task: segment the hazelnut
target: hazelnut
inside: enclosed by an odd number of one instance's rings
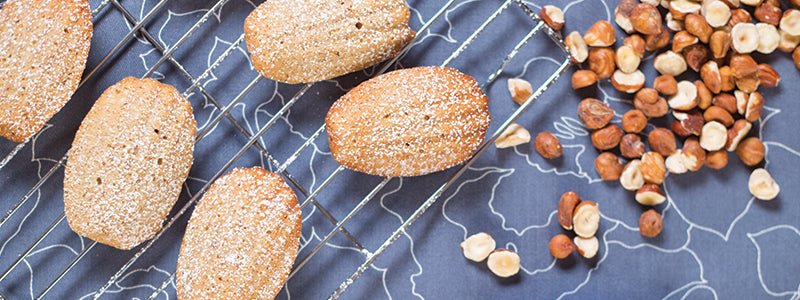
[[[778,49],[782,51],[787,53],[791,53],[796,48],[800,45],[800,36],[794,36],[787,33],[782,29],[779,29],[780,40],[779,41]]]
[[[479,232],[469,237],[460,244],[463,253],[466,258],[476,262],[481,262],[489,256],[491,252],[495,250],[496,243],[492,236],[484,232]]]
[[[775,51],[779,45],[780,39],[780,35],[777,29],[774,25],[765,23],[759,23],[755,25],[758,32],[758,45],[756,49],[759,52],[765,54],[769,54]]]
[[[648,142],[651,148],[656,152],[664,156],[668,156],[675,152],[676,148],[676,143],[675,138],[673,134],[670,130],[663,128],[657,128],[649,133],[648,138]]]
[[[616,49],[616,59],[615,59],[618,69],[624,73],[630,74],[638,70],[639,65],[640,61],[640,57],[631,46],[624,45]]]
[[[758,65],[752,57],[748,54],[733,54],[730,59],[730,65],[732,73],[735,78],[741,78],[758,72]]]
[[[587,238],[576,236],[573,241],[578,251],[583,257],[588,259],[594,257],[598,251],[599,247],[599,243],[598,239],[594,236]]]
[[[728,22],[731,16],[731,11],[730,7],[721,1],[711,1],[703,5],[702,10],[702,14],[705,19],[709,25],[716,28],[718,27],[722,27],[728,24]]]
[[[740,115],[745,115],[748,101],[751,94],[741,91],[738,90],[733,92],[736,99],[737,111]]]
[[[566,258],[568,256],[575,250],[575,246],[570,239],[570,238],[563,234],[560,234],[553,237],[550,241],[549,246],[550,252],[555,258],[560,259]]]
[[[629,34],[635,32],[630,16],[634,9],[639,3],[634,0],[624,0],[620,1],[615,9],[614,16],[615,21],[620,28],[624,31]]]
[[[490,271],[497,276],[505,278],[512,276],[518,273],[520,268],[520,259],[518,254],[508,249],[496,249],[488,256],[487,265]]]
[[[575,208],[581,201],[580,197],[576,193],[569,191],[562,195],[559,201],[558,210],[557,212],[559,224],[566,230],[572,230],[573,226],[572,221],[572,217],[574,213]]]
[[[596,73],[599,79],[602,79],[611,77],[616,68],[614,58],[615,54],[611,47],[592,47],[589,51],[588,65],[590,69]]]
[[[649,51],[654,51],[662,49],[668,45],[670,41],[670,36],[668,30],[663,30],[659,33],[651,35],[647,35],[645,38],[645,49]]]
[[[648,152],[643,155],[642,154],[641,163],[639,167],[641,171],[643,179],[646,183],[661,184],[665,178],[666,170],[663,156],[656,152]]]
[[[760,84],[757,73],[753,73],[739,78],[734,78],[736,85],[738,89],[744,92],[751,93],[756,91]]]
[[[621,186],[625,189],[631,191],[635,191],[642,187],[645,183],[641,169],[641,160],[637,159],[633,159],[624,167],[621,174],[619,178]]]
[[[683,53],[684,59],[688,67],[697,72],[700,70],[701,66],[707,62],[711,57],[711,53],[709,49],[703,44],[694,44],[688,46],[684,48]]]
[[[796,67],[796,68],[800,69],[800,47],[797,47],[792,53],[792,59]]]
[[[665,160],[665,165],[668,172],[675,174],[682,174],[688,172],[688,167],[684,164],[682,150],[676,150],[676,152],[669,156]]]
[[[731,114],[737,113],[737,107],[736,98],[732,95],[728,93],[721,93],[713,97],[713,105],[724,109]]]
[[[639,136],[635,134],[627,134],[621,139],[620,146],[620,152],[624,157],[629,158],[639,158],[646,152],[646,147]]]
[[[677,93],[677,81],[673,76],[669,75],[661,75],[656,77],[653,84],[653,88],[660,93],[666,95],[672,95]]]
[[[551,133],[546,131],[544,131],[537,135],[534,141],[534,147],[539,154],[543,157],[547,159],[554,159],[560,157],[562,154],[562,146],[558,138]]]
[[[637,133],[642,131],[646,127],[647,123],[647,118],[643,112],[637,109],[633,109],[635,110],[630,110],[623,115],[621,121],[622,127],[625,132],[632,133]]]
[[[495,144],[496,148],[507,148],[516,146],[522,144],[528,143],[531,138],[530,133],[523,127],[518,124],[514,123],[507,127],[501,135],[495,140]]]
[[[685,0],[674,0],[670,1],[668,9],[669,9],[669,13],[673,19],[681,21],[685,20],[686,15],[700,12],[701,6],[699,3],[693,1]]]
[[[679,81],[677,87],[678,85],[678,92],[674,95],[670,97],[668,101],[668,105],[672,108],[678,110],[690,110],[698,105],[699,100],[697,96],[697,88],[695,84],[691,82],[687,81]]]
[[[727,128],[733,125],[734,121],[733,117],[732,117],[728,111],[723,108],[715,106],[711,106],[705,111],[703,115],[706,122],[710,122],[715,121],[720,123]]]
[[[663,203],[666,199],[666,198],[662,190],[657,185],[653,184],[644,184],[640,189],[636,191],[635,200],[642,205],[653,206]]]
[[[594,236],[599,226],[600,216],[596,202],[583,200],[575,209],[573,219],[573,231],[579,236],[587,238]]]
[[[727,138],[726,145],[723,147],[728,151],[734,151],[737,147],[742,139],[746,136],[752,127],[751,123],[745,120],[737,120],[732,127],[728,129],[727,134]]]
[[[713,169],[720,169],[724,168],[727,164],[728,160],[728,155],[726,150],[722,149],[721,150],[711,151],[707,152],[705,161],[705,165]]]
[[[721,59],[726,57],[731,46],[732,41],[729,33],[721,30],[713,32],[709,40],[709,47],[711,51],[712,57],[716,59]]]
[[[758,138],[754,137],[750,137],[741,141],[736,148],[736,152],[739,157],[744,164],[748,166],[754,166],[758,164],[763,160],[765,153],[765,148],[762,142]]]
[[[559,31],[563,26],[565,21],[563,11],[559,8],[555,6],[551,5],[545,5],[539,12],[539,17],[549,26],[555,31]]]
[[[759,87],[766,87],[768,88],[777,87],[779,83],[781,78],[778,72],[772,67],[769,64],[763,63],[757,65],[758,67],[757,76],[759,80]]]
[[[677,76],[683,73],[687,68],[686,62],[683,57],[676,53],[671,51],[667,51],[658,55],[654,61],[654,66],[659,73],[673,76]]]
[[[684,31],[679,31],[674,34],[672,44],[672,52],[680,52],[686,47],[690,45],[696,44],[700,41],[698,38],[687,31],[683,30]]]
[[[583,36],[583,38],[587,45],[595,47],[605,47],[610,46],[614,44],[616,38],[616,34],[615,30],[613,26],[610,22],[604,20],[600,20],[593,24],[586,32]]]
[[[596,73],[590,70],[578,70],[573,73],[571,80],[572,86],[575,90],[593,85],[597,82],[598,78]]]
[[[714,94],[717,94],[721,92],[721,77],[719,71],[718,64],[714,61],[709,61],[704,64],[700,70],[700,76],[703,82],[710,92]]]
[[[616,70],[613,74],[611,81],[613,86],[619,91],[631,94],[636,92],[644,86],[645,82],[645,76],[640,70],[635,70],[631,73],[625,73],[620,70]]]
[[[698,37],[702,43],[708,43],[710,37],[713,32],[713,28],[709,24],[704,17],[695,13],[691,13],[686,15],[684,22],[686,30],[690,33]]]
[[[727,138],[727,130],[725,126],[720,123],[715,121],[711,121],[706,123],[703,127],[700,137],[699,141],[702,148],[708,151],[715,151],[723,148],[726,142]]]
[[[626,46],[630,46],[634,51],[640,58],[644,57],[645,51],[645,41],[641,36],[637,34],[634,34],[624,39],[623,40],[623,44]]]
[[[592,142],[595,147],[600,150],[608,150],[616,147],[619,143],[624,133],[620,127],[614,124],[609,124],[602,128],[594,131],[591,135]]]
[[[694,82],[697,92],[697,107],[702,108],[708,108],[712,104],[713,98],[713,93],[710,91],[702,80],[697,80]]]
[[[622,172],[623,168],[622,164],[615,154],[608,152],[604,152],[599,155],[595,160],[595,166],[598,173],[602,179],[607,180],[615,180],[619,178]]]
[[[681,150],[681,157],[683,160],[683,164],[691,171],[697,171],[701,169],[704,164],[706,160],[706,152],[700,145],[697,137],[690,137],[685,140],[683,147]]]
[[[755,24],[749,23],[739,23],[734,26],[731,31],[732,47],[735,50],[739,53],[749,53],[756,50],[758,46],[759,42],[758,31]]]
[[[787,9],[783,14],[780,20],[779,24],[780,28],[790,35],[799,36],[800,34],[800,11],[793,9]]]
[[[660,117],[665,115],[669,110],[667,102],[664,98],[658,96],[658,92],[654,89],[650,88],[642,88],[634,97],[634,105],[637,109],[642,111],[646,116],[651,117]]]
[[[684,137],[692,135],[696,135],[699,136],[705,123],[703,116],[698,111],[684,112],[677,111],[673,111],[673,115],[675,116],[676,120],[671,124],[671,128],[674,133]]]
[[[761,200],[771,200],[777,197],[780,191],[780,187],[766,170],[762,168],[753,170],[749,178],[748,185],[750,193],[757,198]]]
[[[755,6],[754,7],[759,5],[764,1],[762,0],[741,0],[740,2],[743,4],[751,6]]]
[[[746,120],[750,122],[755,122],[761,117],[764,103],[764,100],[760,93],[756,92],[752,92],[749,96],[747,103],[746,110],[744,115]]]
[[[655,210],[650,209],[642,214],[639,221],[639,230],[641,235],[648,237],[654,237],[658,235],[662,231],[663,225],[663,221],[661,215],[654,211]]]
[[[658,10],[653,5],[642,3],[636,6],[631,13],[630,18],[633,28],[637,31],[645,35],[651,35],[659,33],[663,30],[661,20],[661,16]]]
[[[520,104],[524,103],[533,93],[532,87],[530,83],[524,79],[516,78],[512,78],[507,80],[508,89],[513,100]]]
[[[683,31],[685,28],[684,23],[682,20],[678,20],[672,17],[672,15],[669,11],[665,16],[666,27],[671,31],[676,32]],[[671,1],[669,2],[673,2],[675,1]]]
[[[755,17],[758,21],[776,26],[778,26],[783,13],[780,7],[769,3],[764,2],[755,9],[754,14]]]
[[[737,9],[732,9],[731,12],[731,18],[730,18],[728,23],[728,27],[732,28],[736,26],[737,24],[742,23],[750,23],[752,20],[750,13],[743,9],[739,8]]]
[[[724,66],[719,68],[719,70],[721,81],[721,91],[731,91],[735,89],[735,81],[732,73],[732,69],[728,66]]]
[[[598,129],[606,126],[615,114],[615,111],[602,102],[593,98],[587,98],[580,102],[578,106],[578,116],[586,127],[590,129]]]
[[[578,63],[582,63],[588,58],[589,52],[588,46],[579,32],[573,31],[566,37],[564,41],[569,50],[569,52],[573,62]]]

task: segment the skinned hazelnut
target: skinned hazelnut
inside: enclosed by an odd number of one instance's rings
[[[569,50],[569,52],[573,62],[577,63],[581,63],[587,60],[589,53],[588,46],[579,32],[573,31],[566,37],[564,41]]]
[[[578,116],[586,127],[590,129],[598,129],[606,126],[615,114],[614,110],[599,100],[592,98],[588,98],[581,101],[578,106]]]
[[[694,110],[689,112],[685,112],[673,111],[673,115],[676,119],[670,126],[673,132],[674,133],[680,136],[687,137],[685,136],[695,135],[699,136],[705,123],[703,116],[697,111]]]
[[[777,87],[779,83],[781,78],[778,72],[772,67],[768,64],[764,63],[760,63],[758,66],[757,76],[759,80],[759,87],[766,87],[768,88]]]
[[[642,205],[653,206],[663,203],[666,199],[666,198],[662,190],[657,185],[653,184],[646,184],[636,191],[635,200]]]
[[[460,244],[463,254],[468,259],[477,262],[481,262],[489,256],[491,252],[495,250],[496,243],[492,236],[484,232],[480,232],[470,236]]]
[[[634,33],[635,31],[630,17],[632,12],[639,3],[634,0],[624,0],[620,1],[615,9],[614,15],[615,23],[624,31],[629,34]]]
[[[716,28],[721,27],[727,25],[731,15],[730,7],[721,1],[717,1],[713,0],[703,5],[702,10],[702,14],[705,19],[709,25]]]
[[[575,208],[573,219],[573,231],[579,236],[587,238],[594,236],[599,226],[600,216],[598,207],[596,202],[584,200]]]
[[[563,11],[559,8],[555,6],[551,5],[545,5],[539,12],[539,17],[549,26],[555,31],[559,31],[563,26],[565,21]]]
[[[789,34],[796,36],[800,35],[800,11],[795,9],[787,9],[783,14],[779,23],[780,28]]]
[[[488,256],[487,265],[490,271],[497,276],[505,278],[515,275],[519,272],[520,266],[520,259],[517,253],[507,249],[496,249]]]
[[[779,32],[780,38],[778,48],[780,50],[787,53],[790,53],[800,45],[800,36],[794,36],[789,34],[784,30],[779,28]]]
[[[570,239],[570,238],[563,234],[560,234],[555,236],[550,240],[549,247],[550,252],[555,258],[560,259],[566,258],[568,256],[575,250],[575,246]]]
[[[669,110],[669,107],[666,100],[662,97],[658,97],[658,93],[655,89],[649,88],[643,88],[638,91],[634,97],[634,105],[637,109],[642,111],[647,117],[660,117],[666,115]]]
[[[656,77],[653,84],[653,88],[662,94],[667,95],[672,95],[677,93],[677,81],[673,76],[669,75],[661,75]]]
[[[672,44],[672,52],[680,52],[686,47],[690,45],[696,44],[700,41],[698,38],[687,31],[683,30],[675,33],[673,37]]]
[[[619,179],[621,174],[623,170],[623,166],[622,164],[616,155],[610,152],[604,152],[599,155],[595,160],[595,166],[598,173],[602,179],[607,180],[614,180]]]
[[[728,111],[723,108],[715,106],[711,106],[705,111],[703,115],[706,122],[710,122],[715,121],[720,123],[727,128],[733,125],[734,121],[733,117],[732,117]]]
[[[623,40],[623,44],[626,46],[630,46],[633,51],[641,58],[644,57],[645,51],[645,41],[641,36],[637,34],[632,34],[634,35],[629,36],[624,39]]]
[[[699,141],[697,137],[688,137],[684,142],[683,148],[681,150],[681,157],[685,166],[691,171],[697,171],[701,169],[704,164],[706,160],[707,155],[705,150],[700,146]]]
[[[777,197],[780,191],[780,187],[766,170],[762,168],[754,169],[749,178],[748,185],[749,190],[752,195],[761,200],[771,200]]]
[[[779,45],[780,39],[780,35],[775,25],[764,23],[759,23],[755,25],[758,32],[758,45],[755,51],[765,54],[769,54],[775,51]]]
[[[672,132],[665,128],[656,128],[649,133],[648,138],[648,142],[652,150],[664,156],[668,156],[675,152],[676,148],[676,143],[675,138]]]
[[[711,121],[706,123],[703,127],[700,137],[700,144],[702,148],[708,151],[715,151],[723,148],[726,142],[727,138],[727,128],[720,123],[715,121]]]
[[[616,32],[613,26],[609,21],[601,20],[596,22],[584,33],[583,38],[587,45],[595,47],[605,47],[613,45],[615,41],[616,37]]]
[[[572,230],[573,226],[572,221],[574,210],[581,201],[580,197],[576,193],[569,191],[562,195],[559,201],[558,209],[557,211],[559,224],[566,230]]]
[[[645,183],[640,166],[641,166],[641,160],[637,159],[633,159],[625,165],[619,178],[621,186],[625,189],[631,191],[635,191],[642,187]]]
[[[648,51],[656,51],[662,49],[668,45],[670,41],[670,35],[667,30],[663,30],[659,33],[651,35],[647,35],[645,38],[645,49]]]
[[[721,93],[714,96],[713,101],[713,105],[724,109],[731,114],[737,113],[737,107],[736,98],[732,95],[728,93]]]
[[[695,13],[691,13],[686,15],[684,22],[686,30],[690,33],[698,37],[702,43],[708,43],[710,37],[713,32],[713,28],[709,24],[704,17]]]
[[[524,103],[533,93],[532,87],[530,83],[524,79],[516,78],[512,78],[507,80],[508,89],[513,100],[520,104]]]
[[[736,50],[738,53],[742,53],[746,54],[756,50],[758,46],[759,42],[758,31],[755,24],[749,23],[740,23],[735,25],[730,32],[732,43],[732,48]]]
[[[749,96],[747,103],[746,110],[744,115],[746,120],[750,122],[754,122],[758,120],[761,116],[763,110],[764,100],[761,94],[757,92],[752,92]]]
[[[658,10],[653,5],[642,3],[636,6],[631,13],[630,18],[633,28],[637,31],[645,35],[651,35],[659,33],[663,29],[661,21],[661,16]]]
[[[640,169],[642,174],[642,177],[646,183],[661,184],[664,179],[666,174],[666,170],[663,156],[656,152],[647,152],[642,156],[641,161]]]
[[[504,131],[495,141],[495,146],[500,149],[512,147],[530,142],[531,137],[529,132],[523,127],[515,123],[508,126]]]
[[[748,166],[754,166],[758,164],[763,160],[765,153],[765,148],[762,142],[758,138],[754,137],[750,137],[741,141],[736,148],[736,152],[739,157],[744,164]]]
[[[655,210],[650,209],[642,214],[639,221],[639,230],[641,235],[648,237],[654,237],[658,235],[662,231],[663,227],[663,221],[661,215],[654,211]]]
[[[577,251],[585,258],[589,259],[595,256],[599,249],[599,243],[598,239],[594,236],[588,238],[577,236],[575,236],[573,240]]]
[[[625,132],[632,133],[637,133],[642,131],[646,127],[647,123],[647,118],[643,112],[637,109],[633,109],[635,110],[630,110],[623,115],[621,121],[622,127]]]
[[[595,84],[598,79],[597,75],[594,71],[588,70],[577,70],[572,74],[571,80],[572,88],[576,90],[582,88],[590,86]]]
[[[668,172],[675,174],[682,174],[688,172],[688,167],[684,164],[682,150],[679,149],[674,153],[665,159],[665,165]]]
[[[631,46],[624,45],[616,49],[616,55],[615,59],[618,69],[624,73],[630,74],[637,71],[640,63],[640,57],[634,50]]]
[[[693,1],[683,0],[674,0],[670,2],[668,8],[672,18],[676,20],[683,21],[685,20],[686,15],[700,12],[701,6],[699,3]]]
[[[537,152],[543,157],[547,159],[554,159],[560,157],[562,154],[562,146],[558,138],[551,133],[546,131],[539,133],[536,137],[534,141],[534,147]]]
[[[740,3],[750,6],[754,6],[753,7],[760,5],[763,1],[764,0],[740,0]]]
[[[735,89],[735,81],[732,73],[732,69],[728,66],[724,66],[719,68],[719,70],[721,81],[721,91],[729,92]]]
[[[620,143],[620,151],[621,155],[627,158],[640,158],[646,151],[646,147],[639,136],[635,134],[626,134],[622,139]]]
[[[728,155],[726,150],[722,149],[721,150],[711,151],[707,152],[706,156],[705,165],[713,169],[720,169],[724,168],[727,164],[728,160]]]
[[[686,63],[683,57],[676,53],[671,51],[667,51],[658,55],[654,61],[654,66],[659,73],[667,75],[676,76],[681,74],[686,71],[687,67]]]
[[[733,92],[736,99],[737,111],[739,114],[744,116],[746,113],[747,103],[751,94],[747,93],[738,90]]]
[[[668,105],[672,108],[678,110],[690,110],[697,106],[699,100],[697,96],[697,87],[694,83],[687,81],[679,81],[678,84],[678,91],[675,95],[671,96],[668,100]]]
[[[721,77],[719,71],[718,64],[714,61],[709,61],[703,65],[700,70],[700,76],[703,82],[710,92],[714,94],[719,94],[721,91]]]
[[[675,32],[683,31],[685,28],[683,20],[678,20],[672,17],[672,16],[671,12],[668,12],[665,16],[665,25],[670,31]],[[676,1],[668,1],[672,3]],[[685,1],[688,2],[690,1]]]
[[[721,30],[713,32],[709,40],[709,48],[711,51],[712,57],[716,59],[721,59],[727,56],[728,52],[730,49],[732,41],[729,33]]]
[[[611,77],[616,68],[614,59],[615,54],[613,50],[609,47],[593,47],[589,50],[588,65],[590,70],[594,71],[597,75],[599,79],[602,79]]]
[[[627,93],[632,94],[636,92],[644,86],[645,82],[645,75],[641,71],[637,70],[629,74],[625,73],[620,70],[615,70],[611,79],[612,85],[619,91]]]
[[[735,151],[737,147],[741,141],[749,132],[752,127],[751,123],[745,120],[737,120],[732,127],[728,129],[727,134],[727,139],[726,144],[724,148],[728,151]]]

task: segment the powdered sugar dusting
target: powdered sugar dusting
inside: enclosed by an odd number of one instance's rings
[[[464,161],[480,146],[491,120],[488,109],[488,99],[474,79],[454,69],[438,67],[420,67],[390,72],[360,84],[333,104],[326,118],[326,128],[333,157],[341,165],[358,171],[381,176],[410,176],[426,174],[446,169]]]
[[[181,247],[176,277],[179,299],[273,299],[280,290],[290,271],[298,250],[302,217],[295,194],[280,176],[256,167],[247,169],[238,168],[217,180],[205,194],[191,216]]]
[[[64,187],[65,214],[72,229],[77,233],[102,243],[122,249],[129,249],[150,238],[157,232],[177,199],[192,164],[194,143],[197,127],[190,104],[174,87],[149,79],[143,80],[129,77],[109,88],[102,94],[83,121],[77,133],[65,168]]]
[[[16,142],[22,142],[41,129],[46,122],[68,101],[76,89],[85,66],[88,55],[92,33],[92,21],[88,0],[8,0],[0,11],[0,135]]]
[[[245,21],[245,38],[255,67],[263,76],[278,81],[290,83],[312,82],[328,79],[366,68],[396,55],[406,43],[412,40],[415,34],[408,26],[410,13],[403,0],[276,0],[265,2],[255,9]]]

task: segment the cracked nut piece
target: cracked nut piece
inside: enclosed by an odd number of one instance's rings
[[[749,53],[756,50],[758,48],[759,42],[758,31],[755,24],[749,23],[740,23],[735,25],[732,29],[730,33],[732,42],[732,48],[739,53]]]
[[[698,13],[701,9],[701,4],[697,2],[686,0],[674,0],[670,1],[668,9],[669,9],[669,13],[673,19],[680,21],[685,20],[686,15],[693,13]]]
[[[716,106],[711,106],[705,111],[703,115],[706,122],[716,121],[720,123],[727,128],[734,124],[734,120],[730,113],[726,109]]]
[[[723,66],[719,68],[719,69],[721,81],[721,91],[729,92],[735,89],[735,81],[730,66]]]
[[[695,135],[699,136],[701,132],[703,126],[705,122],[702,116],[696,111],[692,111],[692,113],[688,113],[676,111],[673,111],[673,115],[678,119],[671,123],[670,128],[673,132],[673,133],[683,137],[687,137],[691,135]]]
[[[666,199],[666,198],[662,190],[657,185],[653,184],[646,184],[636,191],[635,200],[642,205],[653,206],[663,203]]]
[[[795,9],[789,9],[784,12],[782,16],[779,24],[780,28],[789,34],[796,36],[800,36],[800,11]]]
[[[675,152],[676,148],[676,141],[673,133],[669,130],[665,128],[656,128],[649,133],[648,138],[648,142],[652,150],[664,156],[668,156]]]
[[[721,93],[714,96],[712,104],[715,106],[723,108],[731,114],[737,113],[737,107],[736,98],[732,95],[728,93]]]
[[[579,32],[573,30],[565,39],[565,43],[569,50],[569,52],[573,62],[577,63],[581,63],[585,61],[588,57],[589,51],[588,46]]]
[[[645,49],[648,51],[656,51],[661,49],[665,47],[669,44],[670,40],[670,35],[668,30],[663,30],[659,33],[651,35],[647,35],[645,39]]]
[[[597,149],[602,150],[608,150],[616,147],[619,143],[624,133],[618,125],[614,124],[609,124],[604,127],[600,129],[594,131],[591,135],[591,139],[593,144]]]
[[[616,37],[616,32],[613,26],[610,22],[604,20],[600,20],[593,24],[586,32],[583,36],[583,38],[587,45],[595,47],[605,47],[613,45],[615,41]]]
[[[759,80],[759,87],[765,87],[770,88],[778,86],[781,78],[778,72],[772,67],[769,64],[763,63],[758,64],[757,76]]]
[[[512,147],[526,143],[530,142],[531,137],[529,132],[525,128],[518,124],[514,123],[507,127],[505,131],[495,140],[495,144],[496,148],[507,148]]]
[[[684,164],[682,150],[679,149],[674,153],[665,159],[665,165],[668,172],[675,174],[682,174],[688,172],[688,167]]]
[[[632,73],[638,70],[640,62],[640,57],[631,46],[624,45],[616,49],[616,62],[618,69],[624,73]]]
[[[728,161],[728,153],[724,149],[720,149],[722,150],[709,151],[706,156],[705,165],[713,169],[722,169],[727,165]]]
[[[764,99],[762,95],[758,92],[752,92],[749,96],[746,107],[745,113],[744,115],[746,120],[750,122],[754,122],[758,120],[761,116],[763,111]]]
[[[598,78],[597,74],[593,71],[589,70],[577,70],[572,74],[571,80],[572,88],[576,90],[582,88],[587,87],[593,85],[597,82]]]
[[[663,30],[661,20],[661,16],[657,8],[652,5],[645,3],[640,3],[635,7],[631,13],[630,18],[633,28],[637,31],[645,35],[651,35],[659,33]]]
[[[703,15],[710,26],[717,28],[718,27],[722,27],[728,24],[728,22],[731,16],[731,12],[730,7],[721,1],[711,1],[703,5],[702,15]]]
[[[624,0],[620,1],[615,9],[614,17],[615,21],[620,28],[624,31],[629,34],[636,32],[631,21],[630,16],[635,8],[639,3],[634,0]]]
[[[682,20],[678,20],[672,17],[672,16],[671,12],[667,12],[665,16],[665,26],[671,31],[676,32],[683,31],[685,28],[684,23]],[[670,1],[670,3],[671,3],[676,1]]]
[[[575,209],[573,219],[573,231],[579,236],[587,238],[594,236],[599,226],[600,214],[596,202],[584,200]]]
[[[666,169],[663,156],[656,152],[648,152],[643,155],[641,159],[641,163],[639,167],[641,171],[645,183],[661,184],[665,177],[666,173]]]
[[[648,237],[654,237],[658,235],[662,231],[663,227],[663,223],[662,216],[653,210],[651,209],[642,214],[639,221],[639,230],[641,235]]]
[[[631,133],[632,134],[626,134],[622,139],[619,146],[621,155],[627,158],[640,158],[646,151],[646,147],[639,136]]]
[[[524,79],[516,78],[510,78],[507,82],[509,92],[511,96],[514,101],[520,104],[524,103],[533,93],[532,87],[530,83]]]
[[[745,115],[748,101],[751,94],[740,91],[736,90],[738,91],[734,91],[734,95],[736,99],[737,111],[740,115]]]
[[[690,45],[696,44],[700,41],[698,38],[687,31],[683,30],[675,33],[673,37],[672,44],[672,51],[677,52],[681,52],[685,48]]]
[[[747,10],[739,8],[736,8],[731,10],[731,17],[728,23],[728,27],[732,28],[738,24],[741,23],[749,23],[753,20],[750,14]]]
[[[669,75],[661,75],[656,77],[653,83],[653,88],[662,94],[667,95],[672,95],[677,93],[677,81],[673,76]]]
[[[476,262],[481,262],[489,256],[491,252],[495,250],[496,243],[492,236],[484,232],[480,232],[470,236],[460,244],[464,255],[466,258]]]
[[[603,180],[614,180],[619,179],[623,170],[623,165],[620,161],[616,155],[610,152],[604,152],[599,155],[595,160],[595,166],[598,173]]]
[[[659,73],[673,76],[677,76],[683,73],[687,68],[687,64],[682,56],[672,51],[667,51],[657,56],[654,61],[654,66]]]
[[[703,127],[700,137],[699,141],[702,148],[708,151],[714,151],[719,150],[723,148],[726,142],[727,138],[727,128],[720,123],[715,121],[711,121],[706,123]]]
[[[590,129],[598,129],[606,126],[613,117],[615,113],[614,110],[599,100],[592,98],[588,98],[581,101],[578,106],[578,116],[586,127]]]
[[[515,275],[519,272],[520,266],[520,257],[516,252],[506,249],[495,249],[487,258],[487,265],[490,271],[497,276],[505,278]]]
[[[632,133],[637,133],[642,131],[646,127],[647,123],[647,118],[643,112],[637,109],[627,111],[622,117],[621,120],[622,127],[625,132]]]
[[[700,76],[703,82],[710,92],[714,94],[720,94],[722,86],[718,65],[715,61],[709,61],[703,65],[700,70]]]
[[[612,85],[619,91],[631,94],[635,93],[643,87],[645,83],[645,74],[638,70],[635,70],[631,73],[625,73],[620,70],[615,70],[611,78]]]
[[[697,171],[701,169],[704,164],[706,160],[707,155],[705,150],[699,145],[699,141],[697,137],[690,137],[685,140],[681,152],[684,165],[691,171]]]
[[[676,110],[690,110],[697,106],[699,100],[697,96],[697,86],[693,83],[685,80],[678,82],[678,90],[676,94],[670,97],[668,101],[668,105],[672,108]]]
[[[731,46],[732,41],[729,33],[723,30],[719,30],[714,32],[711,36],[709,40],[709,48],[712,54],[712,57],[716,59],[721,59],[726,57]]]
[[[752,57],[748,54],[733,54],[730,59],[730,65],[732,73],[735,78],[742,78],[747,76],[753,74],[757,73],[758,69],[758,65]]]
[[[669,112],[669,107],[666,100],[662,97],[658,97],[658,93],[655,89],[649,88],[642,88],[634,97],[634,104],[635,108],[642,111],[647,117],[660,117],[665,115]]]
[[[551,5],[545,5],[539,12],[539,17],[549,26],[555,31],[559,31],[563,26],[565,21],[563,11],[559,8],[555,6]]]
[[[759,52],[765,54],[769,54],[775,51],[779,45],[780,39],[780,35],[777,29],[774,25],[765,23],[759,23],[755,25],[758,32],[758,45],[756,49]]]
[[[570,239],[570,238],[563,234],[560,234],[555,236],[551,239],[549,244],[549,248],[551,255],[558,259],[562,259],[567,257],[575,250],[575,246]]]
[[[749,190],[752,195],[761,200],[771,200],[777,197],[780,191],[780,187],[766,170],[762,168],[754,169],[749,178],[748,185]]]
[[[562,195],[559,201],[558,209],[557,211],[559,224],[566,230],[572,230],[573,226],[572,221],[574,210],[581,201],[580,197],[576,193],[569,191]]]
[[[611,47],[593,47],[589,50],[588,63],[589,69],[595,72],[600,80],[602,79],[611,77],[616,68],[615,61],[615,54]]]
[[[629,162],[623,169],[621,174],[619,178],[621,186],[625,189],[631,191],[635,191],[642,187],[645,184],[640,167],[641,165],[641,160],[635,159]]]
[[[754,137],[750,137],[741,141],[736,148],[736,152],[739,157],[744,164],[748,166],[754,166],[760,163],[764,158],[765,152],[765,148],[762,142],[758,138]]]
[[[734,78],[736,86],[738,89],[744,92],[751,93],[756,91],[760,84],[757,73],[753,73],[740,78]]]
[[[800,36],[796,36],[789,34],[784,30],[779,28],[779,32],[780,38],[778,48],[780,50],[787,53],[790,53],[800,45]]]
[[[777,6],[769,2],[765,2],[760,5],[755,9],[754,14],[755,18],[759,21],[776,26],[778,26],[783,13],[780,7],[780,4]]]
[[[581,255],[585,258],[589,259],[594,257],[597,253],[599,249],[599,243],[598,239],[594,236],[588,238],[577,236],[573,240],[576,248],[580,255]]]
[[[646,42],[639,34],[634,34],[624,39],[623,40],[623,45],[631,47],[634,51],[640,58],[644,57],[645,51],[645,46]]]
[[[544,131],[537,135],[534,141],[534,147],[537,152],[543,157],[547,159],[554,159],[560,157],[562,154],[563,149],[561,144],[557,137],[550,132]]]
[[[727,134],[727,139],[725,147],[726,151],[736,151],[737,147],[742,140],[749,132],[752,127],[751,123],[745,120],[737,120],[732,127],[728,129]]]
[[[710,37],[713,32],[713,28],[709,24],[704,17],[695,13],[687,14],[684,21],[686,31],[698,37],[702,43],[708,43]]]

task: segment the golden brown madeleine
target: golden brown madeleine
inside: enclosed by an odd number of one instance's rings
[[[74,139],[65,168],[64,187],[65,214],[70,226],[76,233],[107,245],[122,249],[129,249],[152,237],[161,227],[167,215],[177,200],[193,160],[193,150],[197,127],[190,104],[175,88],[152,79],[138,79],[129,77],[110,87],[101,95],[83,121]]]
[[[177,295],[179,299],[273,299],[278,294],[290,271],[298,252],[302,218],[297,199],[293,191],[279,175],[271,173],[259,167],[245,169],[238,168],[219,178],[203,196],[190,218],[179,254],[177,270]]]
[[[8,0],[0,11],[0,135],[14,142],[23,142],[42,128],[46,122],[62,108],[76,90],[85,67],[91,42],[93,26],[88,0]]]
[[[488,98],[473,78],[454,69],[439,67],[418,67],[390,72],[362,83],[343,96],[332,105],[326,117],[326,129],[333,158],[341,165],[357,171],[380,176],[412,176],[426,174],[443,170],[467,160],[481,144],[491,120],[488,108]]]
[[[336,77],[366,68],[396,55],[416,35],[408,26],[410,11],[403,0],[365,0],[361,1],[343,0],[269,0],[260,5],[246,18],[244,29],[247,46],[255,68],[264,76],[275,81],[290,83],[315,82]]]

